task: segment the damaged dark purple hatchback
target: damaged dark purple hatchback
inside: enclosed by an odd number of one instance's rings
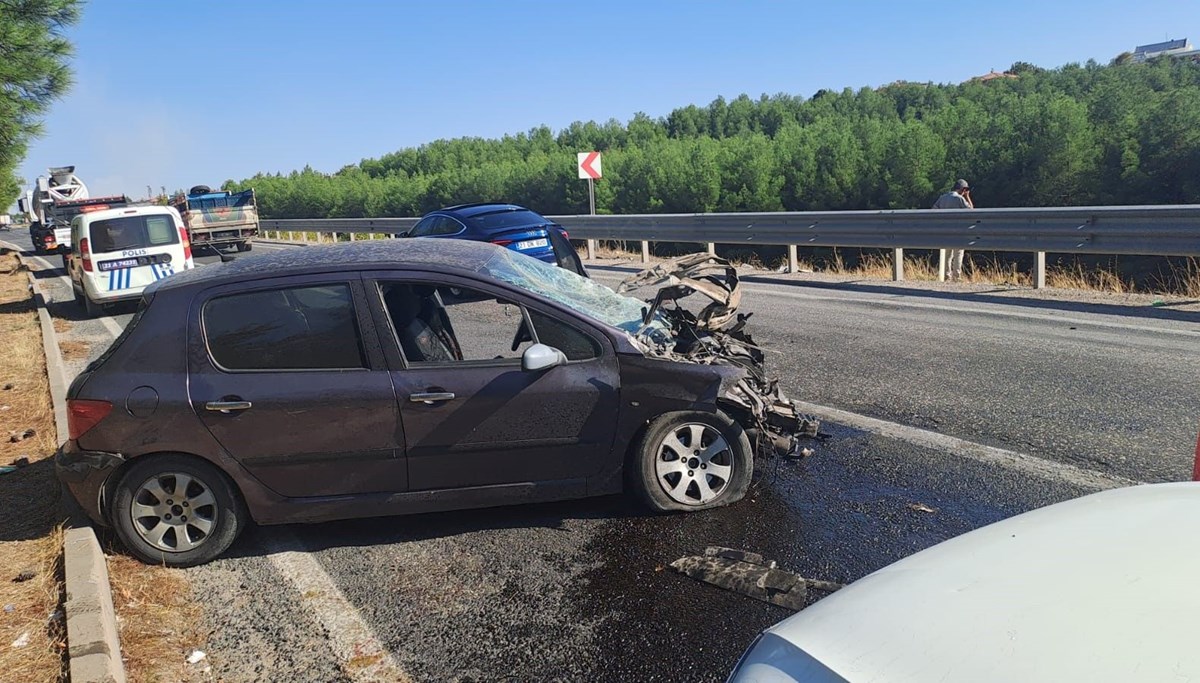
[[[465,241],[411,239],[290,250],[178,274],[152,285],[123,335],[73,382],[68,394],[70,437],[56,456],[58,474],[91,517],[112,527],[134,555],[149,562],[185,567],[211,560],[227,548],[247,521],[274,524],[482,507],[610,494],[629,486],[654,510],[700,510],[739,501],[750,483],[755,454],[797,453],[796,439],[817,432],[762,372],[762,354],[743,330],[736,273],[723,262],[701,254],[643,274],[633,284],[668,283],[650,305],[565,270],[493,245]],[[712,300],[697,316],[672,302],[695,291]]]

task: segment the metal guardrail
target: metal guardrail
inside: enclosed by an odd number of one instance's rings
[[[1200,256],[1200,205],[1039,208],[989,208],[969,210],[902,210],[878,211],[604,215],[549,216],[568,230],[573,238],[589,240],[589,253],[597,240],[642,241],[643,260],[648,260],[649,242],[684,242],[707,243],[711,253],[715,244],[789,245],[789,263],[795,271],[795,246],[886,248],[895,249],[894,277],[902,279],[903,248],[1033,252],[1037,254],[1036,285],[1044,286],[1044,253]],[[413,227],[418,218],[262,220],[263,231],[399,234]]]

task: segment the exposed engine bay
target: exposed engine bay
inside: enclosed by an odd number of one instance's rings
[[[740,282],[735,267],[724,259],[705,253],[695,253],[664,262],[624,280],[617,289],[620,294],[647,287],[659,286],[658,292],[643,312],[642,325],[631,337],[640,350],[648,356],[690,363],[732,365],[745,371],[735,384],[724,387],[719,402],[731,416],[743,423],[758,453],[797,457],[811,453],[800,445],[800,439],[817,437],[820,422],[812,416],[802,414],[764,369],[764,353],[745,329],[751,315],[736,312],[741,300]],[[710,301],[695,314],[677,302],[697,292]],[[663,335],[658,327],[664,322],[670,327],[671,335]]]

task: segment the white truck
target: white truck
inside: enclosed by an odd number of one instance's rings
[[[90,198],[87,186],[74,172],[74,166],[50,167],[46,176],[39,176],[34,187],[18,200],[18,207],[27,217],[32,245],[37,254],[59,253],[64,255],[71,250],[71,221],[75,216],[85,212],[127,206],[131,201],[123,195]]]

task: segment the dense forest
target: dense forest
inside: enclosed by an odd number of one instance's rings
[[[544,126],[500,139],[464,138],[438,141],[364,160],[330,175],[307,168],[287,174],[263,174],[225,184],[226,189],[255,188],[265,217],[412,216],[453,203],[500,200],[523,204],[547,214],[587,213],[587,185],[575,176],[576,151],[603,150],[604,178],[596,183],[597,212],[618,213],[925,208],[958,177],[969,178],[977,206],[1025,206],[1200,203],[1200,64],[1166,59],[1138,65],[1120,57],[1111,64],[1073,64],[1051,70],[1015,63],[1005,76],[953,85],[901,82],[877,88],[818,92],[808,98],[788,95],[718,99],[706,106],[684,106],[657,120],[641,113],[626,123],[576,122],[556,133]]]

